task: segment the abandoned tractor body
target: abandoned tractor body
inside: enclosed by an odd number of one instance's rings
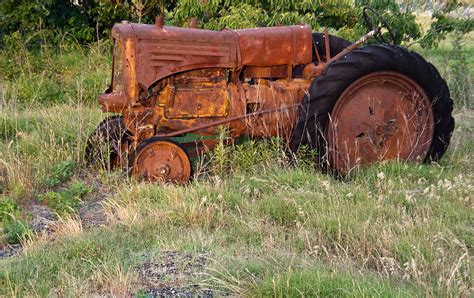
[[[104,111],[122,113],[127,127],[138,139],[150,138],[159,132],[176,131],[209,123],[221,119],[244,115],[249,112],[271,109],[299,103],[311,83],[302,77],[302,72],[298,75],[294,75],[294,66],[311,64],[312,35],[309,26],[297,26],[257,29],[216,31],[170,27],[157,28],[157,26],[125,23],[116,25],[113,29],[116,52],[114,56],[114,75],[110,92],[100,96],[99,101]],[[272,113],[256,118],[243,118],[247,121],[234,121],[229,123],[231,134],[235,136],[246,134],[257,136],[273,136],[281,132],[290,133],[296,117],[296,108],[284,113]],[[200,134],[215,134],[215,127],[199,130]]]
[[[446,149],[453,128],[452,105],[446,85],[435,68],[418,55],[401,47],[385,45],[356,48],[378,32],[374,30],[354,44],[327,34],[312,33],[311,28],[305,25],[237,30],[212,31],[199,29],[162,26],[159,19],[156,25],[133,24],[127,22],[115,25],[111,33],[114,39],[113,72],[111,86],[98,98],[103,111],[122,114],[105,120],[89,138],[87,154],[90,161],[105,156],[99,152],[98,140],[106,143],[109,151],[106,155],[110,164],[129,167],[132,174],[151,180],[183,182],[188,180],[191,174],[190,157],[213,147],[215,141],[205,140],[188,143],[178,143],[170,138],[190,133],[203,136],[214,135],[219,124],[228,127],[230,136],[234,138],[244,135],[255,137],[280,136],[295,151],[302,144],[317,149],[319,164],[344,174],[358,166],[388,159],[426,161],[439,159]]]

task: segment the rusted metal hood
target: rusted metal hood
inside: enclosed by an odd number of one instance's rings
[[[254,66],[266,66],[306,64],[311,62],[311,28],[305,25],[235,30],[226,30],[216,31],[200,29],[163,26],[129,23],[121,23],[113,26],[112,35],[116,38],[134,38],[136,43],[135,56],[137,60],[137,78],[140,83],[148,87],[155,82],[175,73],[194,69],[211,67],[236,69],[245,65]]]
[[[296,26],[288,26],[234,30],[238,37],[241,56],[240,65],[259,66],[294,65],[301,64],[307,64],[311,62],[312,56],[311,48],[312,44],[312,35],[311,28],[306,25],[300,25]]]

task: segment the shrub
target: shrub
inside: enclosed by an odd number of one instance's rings
[[[16,202],[9,198],[5,197],[0,199],[0,221],[3,222],[7,221],[12,217],[16,217],[17,214],[18,216],[19,208]]]
[[[10,244],[15,244],[20,242],[31,238],[33,234],[33,233],[26,222],[19,220],[15,219],[11,219],[4,222],[4,232],[6,241]]]
[[[9,198],[4,197],[0,199],[0,221],[3,227],[3,232],[5,236],[7,243],[11,244],[15,244],[27,239],[32,236],[32,232],[29,228],[27,223],[23,221],[18,219],[20,215],[20,207],[16,202]]]
[[[50,187],[53,187],[58,185],[70,179],[71,178],[76,167],[76,165],[74,161],[64,161],[57,165],[52,168],[51,173],[46,179],[46,185]]]
[[[472,108],[471,78],[470,75],[470,65],[468,59],[468,55],[466,51],[465,43],[463,41],[463,35],[459,33],[454,33],[452,43],[453,49],[450,55],[447,68],[448,72],[448,83],[451,96],[458,107],[468,108]]]
[[[40,201],[45,203],[55,212],[60,215],[62,215],[74,212],[81,204],[82,198],[93,190],[80,181],[74,181],[69,187],[64,190],[55,192],[56,191],[50,191],[39,197]]]

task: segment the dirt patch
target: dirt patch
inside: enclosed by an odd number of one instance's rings
[[[34,204],[27,207],[26,211],[30,214],[31,218],[28,223],[33,232],[37,234],[44,233],[51,233],[51,223],[57,220],[57,215],[50,210],[47,206]]]
[[[93,202],[91,203],[86,203],[80,208],[78,213],[82,223],[82,226],[87,229],[96,226],[103,226],[107,224],[107,217],[103,209],[101,202]]]
[[[12,245],[6,245],[2,247],[0,247],[0,259],[5,258],[11,257],[19,253],[22,249],[21,245],[19,244],[14,244]]]
[[[85,229],[89,229],[98,226],[102,226],[107,224],[107,218],[103,207],[102,202],[113,194],[112,190],[110,187],[103,185],[97,177],[94,177],[80,173],[77,178],[92,187],[93,191],[84,199],[76,213],[81,220],[82,226]],[[38,235],[51,234],[52,232],[52,224],[58,220],[58,216],[47,206],[36,202],[32,202],[25,206],[23,212],[28,215],[28,225],[34,234]],[[21,252],[22,250],[21,244],[10,245],[6,244],[2,245],[0,242],[0,259],[13,256]],[[60,190],[65,188],[66,183],[58,188]]]
[[[204,274],[205,266],[209,257],[208,253],[185,254],[175,251],[168,251],[161,254],[157,257],[146,262],[137,268],[139,279],[139,284],[140,292],[155,297],[160,296],[177,296],[192,297],[196,296],[205,297],[212,297],[216,295],[215,291],[193,282]],[[217,295],[222,297],[222,292]]]

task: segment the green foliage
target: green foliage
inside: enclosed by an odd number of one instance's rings
[[[236,29],[243,28],[261,27],[281,25],[291,25],[301,23],[305,23],[311,25],[313,29],[317,29],[321,26],[326,26],[337,29],[344,27],[352,27],[357,23],[359,10],[355,9],[351,1],[313,1],[309,0],[299,1],[291,0],[269,1],[244,1],[214,0],[210,1],[186,0],[181,0],[170,14],[171,22],[178,26],[186,26],[188,18],[193,17],[197,18],[204,27],[208,29],[219,30],[226,28]]]
[[[264,26],[268,21],[268,16],[266,12],[260,8],[257,8],[245,3],[242,3],[227,9],[222,8],[219,12],[219,16],[215,16],[209,19],[203,26],[207,29],[216,30],[220,30],[223,28],[234,28],[232,29],[251,28]],[[184,19],[179,18],[180,15],[178,10],[177,18],[178,16],[177,22]]]
[[[56,186],[70,179],[72,176],[76,167],[76,165],[74,161],[64,161],[54,166],[51,170],[51,174],[47,177],[45,182],[47,186],[52,187]]]
[[[294,273],[291,267],[285,272],[277,275],[270,274],[262,281],[255,286],[250,296],[263,297],[297,297],[304,296],[327,297],[369,297],[373,296],[384,297],[405,297],[416,296],[420,294],[419,289],[402,286],[381,279],[370,275],[366,275],[352,274],[346,271],[342,272],[338,270],[326,270],[324,267],[310,270],[299,270],[296,267]]]
[[[33,234],[33,233],[26,222],[20,220],[14,219],[4,222],[4,226],[3,228],[6,241],[10,244],[15,244],[20,242],[31,238]]]
[[[449,56],[447,71],[448,83],[451,96],[453,99],[456,106],[471,109],[473,106],[472,88],[471,84],[470,67],[468,59],[468,54],[463,39],[463,35],[455,33],[452,39],[452,50]]]
[[[93,190],[80,181],[76,181],[71,184],[65,190],[57,191],[51,191],[44,194],[39,197],[40,201],[45,203],[55,212],[60,215],[71,213],[81,205],[82,198]]]
[[[449,33],[453,33],[456,35],[462,36],[470,32],[474,29],[474,19],[467,13],[465,13],[466,6],[469,8],[463,1],[453,0],[455,1],[448,1],[442,5],[432,13],[432,22],[429,29],[420,41],[421,46],[426,48],[437,47],[442,40],[444,40]]]
[[[58,32],[67,32],[79,41],[92,42],[108,34],[113,24],[125,19],[138,22],[145,21],[150,22],[158,13],[160,3],[165,1],[152,0],[144,2],[137,0],[114,1],[92,0],[67,1],[59,0],[5,0],[0,3],[0,37],[7,36],[15,33],[26,36],[40,46],[47,41],[36,33],[41,30],[46,30],[56,44],[61,36]],[[173,1],[167,1],[166,7],[172,5]]]
[[[229,134],[228,130],[224,127],[220,127],[218,133],[219,139],[219,143],[215,147],[212,153],[211,167],[212,171],[215,175],[224,177],[230,168],[231,147],[228,146],[227,143],[230,139],[229,138]]]
[[[369,7],[374,9],[387,23],[395,37],[395,44],[400,44],[409,42],[417,39],[421,37],[421,29],[416,22],[414,13],[408,10],[402,10],[397,1],[385,0],[363,0],[357,1],[359,7]],[[380,19],[372,14],[368,10],[367,14],[373,25],[380,26],[384,26]],[[359,32],[369,29],[362,17],[358,24],[358,28]],[[384,39],[388,42],[393,41],[389,33],[382,31]]]
[[[19,207],[17,203],[11,199],[7,197],[1,197],[0,200],[0,222],[4,222],[7,221],[12,218],[16,218],[19,214]]]
[[[29,239],[32,235],[32,232],[29,228],[27,223],[23,221],[18,219],[21,215],[19,206],[16,202],[11,199],[3,196],[0,200],[0,221],[2,225],[4,237],[8,244],[14,244],[18,243],[23,240]]]
[[[0,24],[2,36],[14,33],[22,35],[27,34],[30,39],[39,44],[45,41],[36,32],[43,30],[49,31],[50,37],[54,37],[53,32],[59,30],[68,30],[72,28],[83,28],[87,26],[87,21],[81,13],[80,9],[70,1],[50,0],[43,1],[39,0],[22,0],[18,1],[14,0],[5,0],[0,3]]]
[[[308,24],[316,31],[322,26],[344,31],[345,36],[360,35],[366,31],[361,18],[362,6],[369,5],[381,12],[396,32],[398,42],[420,37],[420,30],[414,19],[414,15],[409,11],[402,11],[396,0],[387,0],[355,1],[344,0],[338,1],[286,0],[264,1],[209,0],[205,1],[195,0],[163,1],[155,0],[149,1],[129,0],[117,2],[96,0],[66,1],[51,0],[45,1],[21,1],[17,6],[13,0],[8,0],[0,4],[0,15],[8,16],[0,19],[0,29],[4,42],[9,43],[8,38],[15,35],[31,41],[32,44],[43,45],[50,40],[57,44],[64,32],[82,42],[91,42],[108,35],[113,24],[125,19],[134,22],[153,23],[155,16],[160,14],[162,8],[168,23],[180,26],[187,26],[188,18],[197,18],[204,28],[218,30],[225,28],[245,28],[263,26],[288,25],[302,23]]]

